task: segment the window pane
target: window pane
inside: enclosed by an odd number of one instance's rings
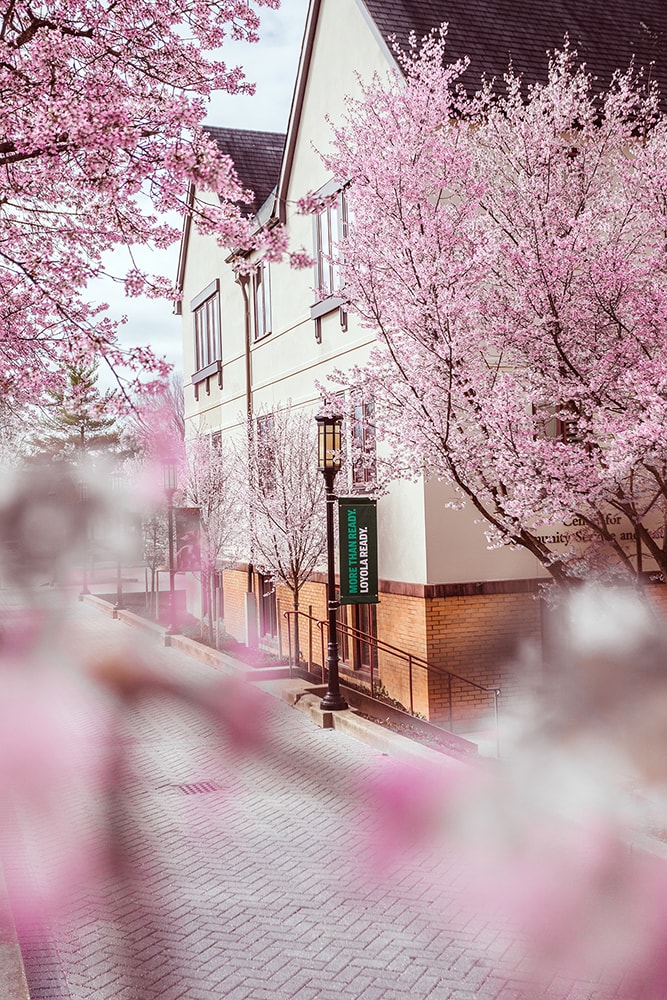
[[[321,238],[320,236],[321,256],[320,268],[321,278],[321,291],[326,294],[330,294],[331,290],[331,267],[329,259],[331,252],[330,209],[326,209],[320,214]]]
[[[219,295],[216,293],[199,306],[194,312],[195,365],[197,370],[201,370],[213,362],[222,358],[219,301]]]
[[[271,300],[270,265],[265,263],[263,266],[263,292],[264,314],[264,321],[265,333],[271,333],[272,329]]]
[[[376,448],[374,422],[374,405],[373,401],[355,404],[351,432],[353,449],[352,472],[352,481],[355,486],[364,486],[375,482],[376,472]]]
[[[264,305],[264,298],[263,291],[264,287],[263,278],[263,266],[260,264],[254,275],[254,281],[255,293],[254,297],[255,309],[255,335],[256,339],[263,337],[266,331]]]

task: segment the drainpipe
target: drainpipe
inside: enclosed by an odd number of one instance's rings
[[[249,275],[236,270],[235,279],[241,288],[244,304],[244,344],[246,412],[248,440],[247,441],[248,455],[251,456],[253,428],[252,417],[252,392],[250,347],[251,333],[249,292]],[[245,645],[249,648],[256,648],[258,644],[258,617],[257,600],[253,585],[253,529],[251,512],[250,550],[247,574],[247,588],[244,597],[245,625]],[[252,464],[249,460],[247,469],[252,470]]]

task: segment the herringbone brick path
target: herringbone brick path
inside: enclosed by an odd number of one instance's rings
[[[126,720],[125,768],[111,816],[116,846],[128,863],[122,878],[108,879],[100,892],[82,895],[60,927],[35,927],[24,951],[33,1000],[340,1000],[420,1000],[427,997],[442,1000],[518,1000],[544,996],[566,1000],[590,1000],[597,995],[594,986],[555,981],[547,991],[533,987],[521,964],[521,955],[499,921],[473,914],[465,898],[465,872],[443,853],[414,853],[386,879],[372,876],[383,836],[364,796],[381,763],[379,753],[336,732],[318,729],[299,713],[266,695],[272,724],[268,749],[260,755],[246,754],[231,743],[220,751],[213,724],[167,696],[136,704]],[[112,649],[120,640],[140,642],[128,627],[82,604],[71,610],[66,632],[72,649]],[[211,677],[211,670],[180,653],[154,646],[150,655],[164,676],[189,677],[195,683]]]

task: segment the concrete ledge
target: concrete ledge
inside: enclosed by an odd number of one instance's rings
[[[428,763],[437,765],[468,766],[476,760],[462,761],[457,758],[424,746],[391,731],[358,715],[353,709],[333,712],[320,710],[321,696],[305,693],[292,702],[291,692],[287,692],[289,697],[285,699],[310,718],[314,723],[322,728],[332,728],[364,743],[380,752],[409,763]]]
[[[8,899],[4,878],[0,869],[0,981],[2,988],[1,995],[3,1000],[30,1000],[28,987],[23,960]]]
[[[170,646],[226,674],[240,676],[248,676],[256,672],[256,668],[252,666],[187,637],[179,634],[165,636]]]
[[[91,594],[83,595],[81,599],[103,613],[108,615],[111,617],[116,617],[116,611],[113,605],[106,601]]]
[[[447,743],[447,750],[443,749],[441,752],[464,758],[478,756],[478,745],[466,738],[419,718],[410,716],[406,711],[397,709],[353,687],[341,682],[341,692],[351,708],[366,716],[379,725],[385,720],[400,726],[409,725],[413,731],[422,733],[428,737],[437,737],[443,744]],[[310,687],[310,693],[323,697],[327,689],[323,684]]]
[[[165,644],[173,648],[178,649],[191,657],[226,674],[242,676],[249,681],[259,683],[265,681],[290,679],[290,670],[288,666],[264,667],[256,667],[229,655],[181,634],[165,634]]]
[[[165,628],[159,624],[127,610],[121,609],[117,610],[113,609],[115,617],[120,621],[128,625],[139,628],[161,639],[165,633]]]
[[[30,998],[22,956],[18,942],[0,942],[0,981],[2,985],[2,994],[3,1000],[30,1000]]]

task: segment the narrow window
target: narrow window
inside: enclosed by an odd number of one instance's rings
[[[257,267],[252,276],[253,306],[254,339],[258,340],[270,334],[272,330],[271,303],[270,270],[268,263],[263,260]]]
[[[192,301],[195,359],[195,366],[196,372],[202,371],[212,364],[221,361],[222,356],[219,285],[216,280],[210,285]]]
[[[355,402],[351,429],[352,471],[352,486],[361,492],[372,488],[376,480],[376,442],[374,416],[374,402],[369,400]]]
[[[261,636],[271,639],[277,638],[278,630],[277,601],[274,581],[269,577],[258,573],[260,620]]]
[[[551,405],[539,411],[533,406],[533,414],[541,417],[543,421],[543,430],[544,436],[567,444],[581,443],[582,439],[578,424],[578,414],[574,403],[564,403],[559,406]],[[568,411],[572,413],[572,417],[567,416]]]
[[[339,244],[347,235],[347,201],[345,189],[338,191],[335,199],[328,202],[326,207],[314,217],[315,285],[323,299],[337,294],[343,284],[342,267],[343,262]]]
[[[272,491],[275,485],[275,444],[274,419],[272,414],[265,414],[256,418],[256,435],[255,446],[257,481],[262,490],[268,493]]]

